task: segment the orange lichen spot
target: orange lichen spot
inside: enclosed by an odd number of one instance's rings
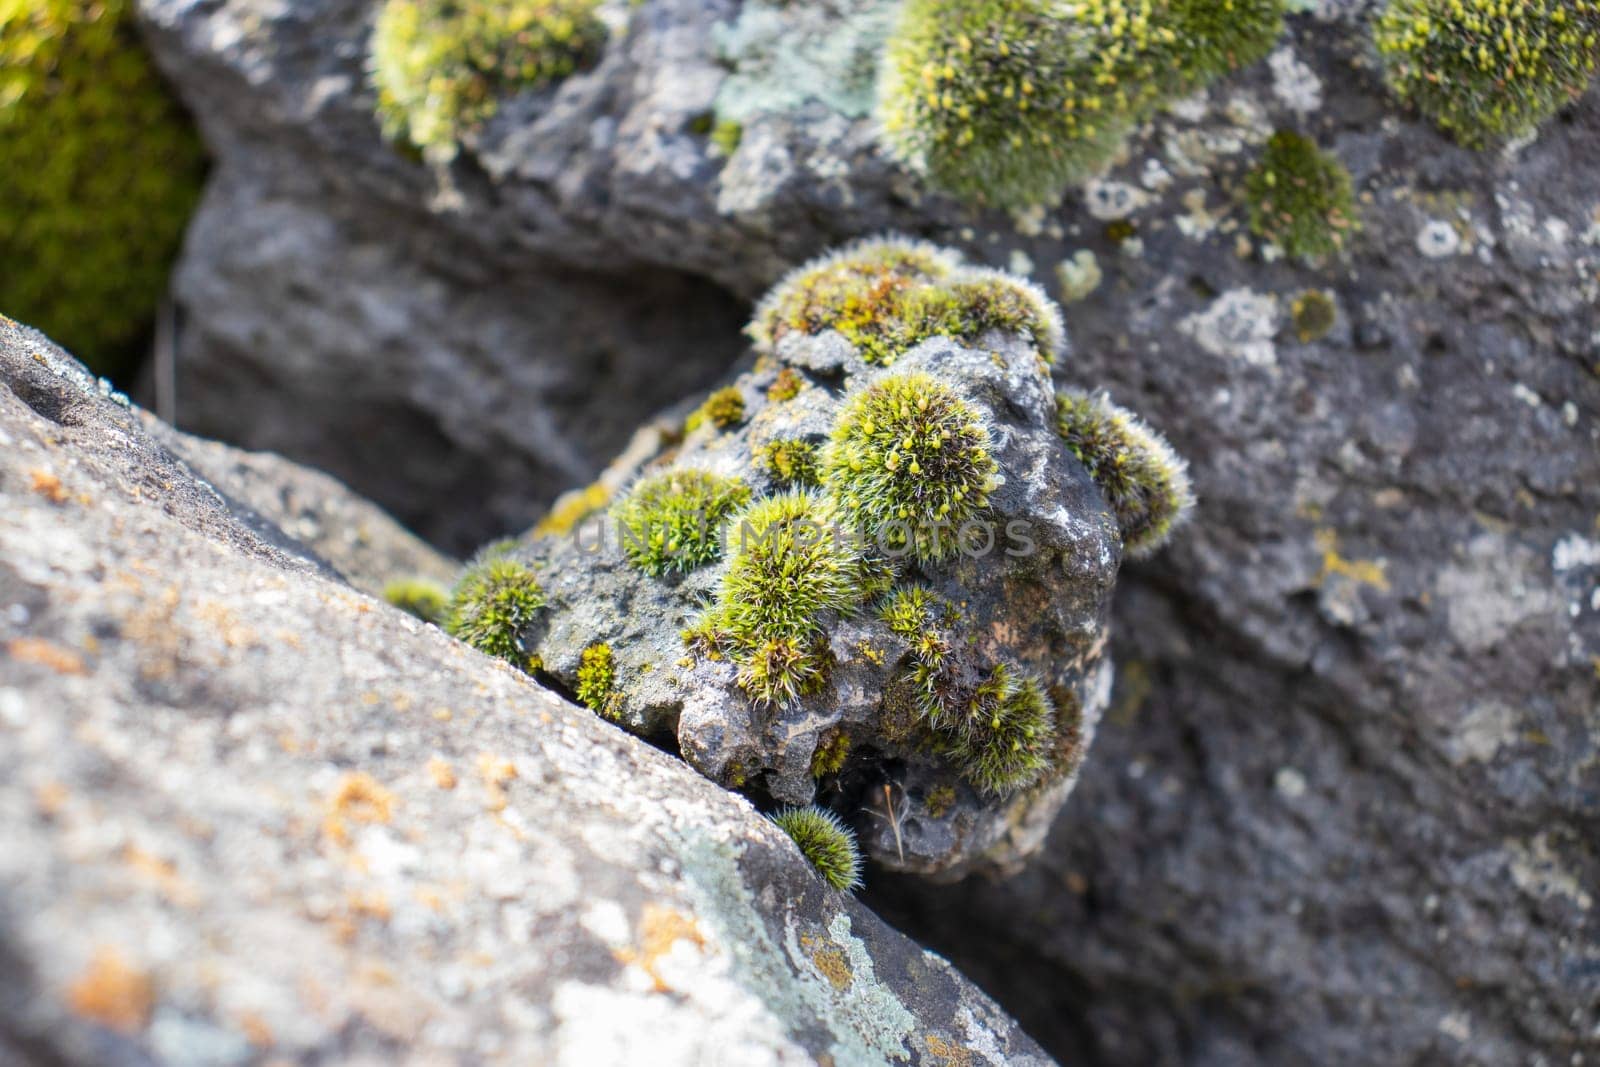
[[[40,814],[47,818],[53,818],[60,813],[69,798],[68,790],[62,782],[52,780],[38,786],[34,791],[34,803]]]
[[[134,845],[124,847],[122,859],[134,872],[153,885],[165,897],[175,905],[186,908],[194,907],[200,901],[196,888],[180,875],[174,863]]]
[[[275,1043],[275,1037],[271,1028],[262,1016],[251,1010],[239,1015],[236,1020],[237,1026],[251,1044],[258,1048],[269,1048]]]
[[[40,638],[25,637],[11,640],[6,645],[7,654],[14,660],[38,664],[65,675],[83,675],[87,673],[82,657],[74,651]]]
[[[386,824],[391,821],[395,800],[393,794],[365,772],[353,772],[345,775],[330,797],[324,830],[328,837],[343,846],[349,843],[348,823]]]
[[[670,988],[657,971],[660,960],[669,953],[678,941],[687,940],[704,950],[707,943],[693,919],[674,909],[652,903],[645,906],[639,922],[639,944],[637,948],[625,948],[614,950],[614,957],[624,965],[635,964],[650,976],[657,992],[667,992]]]
[[[801,944],[808,950],[811,960],[818,970],[837,991],[845,991],[853,982],[853,973],[849,965],[847,957],[841,949],[831,944],[818,944],[815,938],[802,937]]]
[[[429,759],[427,766],[428,771],[435,786],[441,789],[450,790],[455,788],[457,784],[457,777],[450,763],[442,758],[436,756]]]
[[[98,950],[88,966],[67,990],[67,1002],[77,1015],[123,1033],[135,1033],[143,1029],[149,1019],[155,1000],[153,983],[148,975],[130,965],[115,948],[103,947]]]
[[[36,469],[30,472],[31,488],[34,492],[44,497],[53,503],[60,504],[66,502],[69,497],[60,480],[54,473],[40,469]]]
[[[349,915],[355,919],[370,919],[386,922],[392,917],[392,909],[386,894],[379,890],[353,891],[348,894],[346,904]]]
[[[924,1039],[930,1062],[935,1067],[970,1067],[975,1061],[972,1051],[963,1046],[956,1044],[937,1035],[929,1035]]]
[[[451,721],[453,714],[451,710],[447,708],[440,707],[435,709],[433,713],[433,717],[436,721],[445,722]]]
[[[486,794],[486,806],[489,811],[496,812],[504,810],[510,800],[504,785],[517,778],[517,771],[514,765],[508,760],[485,753],[478,757],[478,772],[484,783]]]
[[[1336,575],[1344,577],[1360,584],[1368,585],[1382,592],[1389,592],[1390,586],[1384,561],[1350,560],[1345,558],[1338,552],[1339,540],[1336,532],[1329,529],[1317,530],[1314,536],[1317,547],[1323,551],[1323,566],[1316,583],[1320,587],[1328,578]]]

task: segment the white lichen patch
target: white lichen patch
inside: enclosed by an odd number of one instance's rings
[[[1248,287],[1224,292],[1204,311],[1181,320],[1180,329],[1195,340],[1204,350],[1214,355],[1238,360],[1253,366],[1273,366],[1278,362],[1274,339],[1279,330],[1280,315],[1278,298],[1274,295],[1258,293]]]
[[[1202,188],[1196,188],[1186,191],[1181,199],[1185,211],[1175,217],[1175,222],[1180,232],[1191,239],[1198,241],[1204,240],[1217,230],[1225,217],[1225,214],[1213,213],[1207,205],[1206,190]]]
[[[1431,219],[1423,225],[1416,238],[1416,246],[1420,254],[1429,259],[1440,259],[1455,255],[1462,251],[1463,242],[1460,234],[1454,225],[1445,220]]]
[[[1452,763],[1459,766],[1469,762],[1487,763],[1504,747],[1516,741],[1518,716],[1515,710],[1496,700],[1473,706],[1455,726],[1446,743],[1447,752]]]
[[[760,114],[789,112],[815,99],[842,116],[863,117],[870,113],[875,102],[878,58],[889,34],[897,5],[887,0],[846,0],[830,4],[788,4],[754,0],[743,5],[736,21],[718,27],[714,37],[720,57],[734,69],[717,93],[714,109],[718,119],[746,122]]]
[[[1064,304],[1076,303],[1086,298],[1096,290],[1103,280],[1103,271],[1094,252],[1088,249],[1080,249],[1070,258],[1058,263],[1055,270],[1059,293]]]
[[[1558,574],[1581,568],[1600,568],[1600,542],[1588,538],[1574,531],[1561,538],[1555,545],[1552,552],[1552,568]]]
[[[555,1021],[555,1063],[560,1067],[627,1067],[646,1063],[663,1067],[695,1067],[712,1062],[768,1067],[801,1067],[815,1062],[804,1050],[785,1036],[781,1027],[757,998],[729,982],[725,974],[707,973],[707,986],[683,991],[703,1005],[703,1011],[686,1011],[677,998],[650,991],[626,991],[571,981],[558,985],[550,1002]]]
[[[1272,53],[1268,61],[1273,78],[1273,93],[1289,109],[1303,115],[1318,110],[1322,105],[1322,83],[1310,67],[1298,59],[1292,48],[1284,47]]]
[[[1444,608],[1447,625],[1453,637],[1469,651],[1481,651],[1495,646],[1517,625],[1529,619],[1558,612],[1561,606],[1553,591],[1538,582],[1538,559],[1528,548],[1499,535],[1485,533],[1467,544],[1463,561],[1442,568],[1434,589]]]
[[[1153,198],[1145,190],[1128,183],[1103,179],[1091,179],[1084,187],[1085,207],[1093,218],[1103,221],[1113,221],[1126,218],[1150,203]]]
[[[1562,897],[1570,901],[1581,910],[1587,911],[1592,907],[1593,899],[1589,891],[1571,871],[1564,866],[1549,832],[1543,832],[1525,842],[1512,839],[1504,842],[1509,859],[1508,870],[1518,888],[1529,894],[1542,898]]]

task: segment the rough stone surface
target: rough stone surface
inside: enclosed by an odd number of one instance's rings
[[[603,642],[614,650],[617,678],[615,717],[631,730],[674,747],[712,780],[791,804],[810,803],[818,793],[849,814],[869,855],[885,867],[950,877],[977,868],[1014,868],[1040,847],[1048,826],[1070,791],[1108,696],[1107,615],[1122,552],[1115,524],[1093,483],[1056,434],[1054,394],[1037,350],[1019,338],[993,333],[980,348],[935,338],[900,356],[889,369],[871,367],[836,333],[790,339],[733,384],[746,403],[742,424],[721,431],[708,423],[679,441],[663,441],[660,454],[630,457],[607,473],[614,484],[662,470],[703,471],[743,480],[758,497],[784,489],[751,455],[769,440],[825,440],[844,398],[892,375],[925,374],[959,394],[988,425],[1003,481],[982,518],[993,538],[992,551],[931,564],[899,559],[896,589],[919,584],[960,607],[959,648],[970,638],[979,657],[1037,677],[1053,695],[1064,751],[1059,766],[1037,784],[1003,797],[985,796],[962,779],[948,759],[930,751],[930,737],[895,706],[895,686],[909,678],[910,647],[878,615],[879,594],[830,624],[826,638],[833,662],[825,688],[787,705],[763,706],[738,687],[734,663],[688,652],[682,634],[701,615],[727,570],[727,561],[656,579],[629,564],[623,551],[626,532],[607,510],[516,550],[534,565],[550,601],[522,637],[547,674],[574,688],[584,649]],[[842,731],[851,748],[845,774],[814,775],[813,754]],[[793,375],[806,367],[797,396],[778,403],[765,397],[781,372]],[[1006,539],[1013,522],[1026,534],[1026,546]]]
[[[1600,814],[1599,535],[1600,287],[1600,107],[1592,91],[1527,145],[1480,154],[1463,150],[1398,110],[1382,89],[1361,22],[1371,3],[1322,0],[1294,17],[1281,52],[1152,122],[1108,175],[1058,205],[1014,217],[977,216],[921,191],[871,153],[870,121],[819,99],[747,117],[738,149],[725,162],[689,127],[722,93],[713,23],[733,24],[734,4],[652,0],[596,69],[543,98],[512,102],[462,157],[447,225],[534,258],[690,269],[750,297],[786,268],[845,237],[895,226],[1061,285],[1078,351],[1063,378],[1112,385],[1116,399],[1152,418],[1191,461],[1201,505],[1187,535],[1158,562],[1130,570],[1117,609],[1118,694],[1083,782],[1042,863],[1012,882],[895,893],[904,919],[978,973],[1061,1054],[1099,1063],[1572,1062],[1600,1046],[1596,820]],[[359,76],[365,4],[145,1],[158,44],[213,131],[248,129],[351,197],[424,214],[437,180],[381,147]],[[1315,266],[1273,255],[1244,233],[1237,179],[1275,126],[1311,133],[1355,174],[1364,222],[1346,257]],[[1330,294],[1339,312],[1331,332],[1302,344],[1291,323],[1294,301],[1310,288]],[[299,274],[315,293],[321,267],[308,262]]]
[[[42,336],[0,320],[0,1062],[48,1065],[511,1062],[567,1065],[1050,1062],[992,1003],[942,961],[894,933],[849,897],[825,889],[786,837],[741,799],[510,670],[342,583],[293,540],[216,492]]]

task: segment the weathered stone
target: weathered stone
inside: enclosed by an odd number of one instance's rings
[[[0,320],[0,1062],[42,1064],[442,1063],[486,1060],[573,1065],[948,1062],[1049,1063],[991,1002],[942,961],[895,934],[849,897],[826,889],[784,836],[737,796],[438,631],[345,585],[295,540],[214,490],[43,336]]]

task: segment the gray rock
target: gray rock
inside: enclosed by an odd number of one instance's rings
[[[292,1063],[833,1064],[1050,1062],[996,1006],[939,959],[892,932],[851,898],[826,889],[786,838],[743,800],[512,671],[342,583],[301,545],[217,492],[147,432],[140,418],[40,335],[0,319],[0,1063],[99,1065]]]
[[[456,231],[518,245],[529,259],[687,268],[750,297],[787,267],[844,238],[893,226],[1065,285],[1078,355],[1059,372],[1078,384],[1103,383],[1162,427],[1192,461],[1202,508],[1174,552],[1125,575],[1114,651],[1123,671],[1080,791],[1042,861],[1017,880],[934,890],[920,883],[879,899],[981,976],[1063,1056],[1104,1063],[1572,1062],[1600,1045],[1596,845],[1600,623],[1595,516],[1600,510],[1600,405],[1595,171],[1600,165],[1600,108],[1592,92],[1523,147],[1479,154],[1456,147],[1386,99],[1360,21],[1372,4],[1325,0],[1294,19],[1282,53],[1149,123],[1105,180],[1053,207],[1012,219],[968,212],[922,190],[871,153],[870,122],[819,99],[748,117],[738,150],[725,162],[689,130],[691,116],[715,106],[726,76],[715,59],[733,4],[648,2],[599,68],[543,98],[511,102],[458,163]],[[436,183],[380,146],[359,75],[366,5],[144,0],[159,47],[213,134],[284,152],[329,189],[324,201],[425,214]],[[1275,126],[1301,127],[1351,167],[1361,192],[1363,227],[1345,258],[1313,265],[1271,255],[1248,236],[1235,189],[1256,148]],[[1289,327],[1293,299],[1313,287],[1331,293],[1340,312],[1331,333],[1302,344]],[[306,260],[299,273],[315,293],[323,266]],[[254,295],[235,285],[226,300],[248,307]]]

